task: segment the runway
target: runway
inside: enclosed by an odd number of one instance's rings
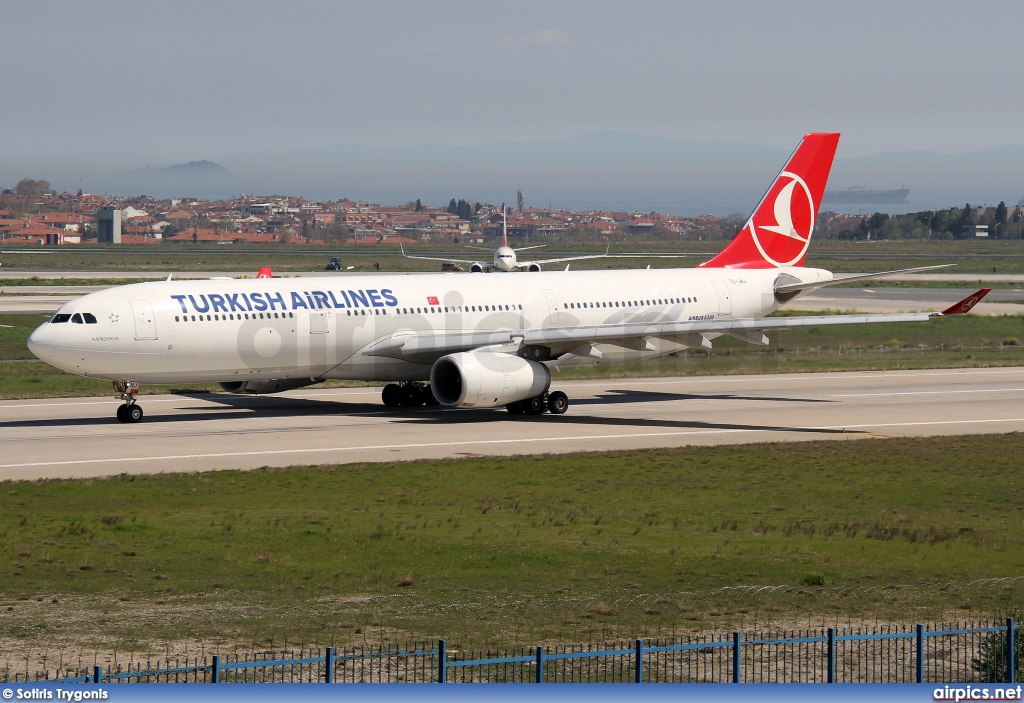
[[[554,382],[552,388],[568,392],[572,404],[565,416],[515,417],[502,410],[384,409],[376,388],[310,390],[256,397],[221,394],[143,396],[146,419],[138,425],[121,425],[114,417],[117,400],[100,398],[6,401],[0,403],[0,480],[95,476],[328,463],[370,462],[483,455],[502,455],[782,441],[1011,432],[1024,430],[1024,368],[1005,368],[608,380]]]

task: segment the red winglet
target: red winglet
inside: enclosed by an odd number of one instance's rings
[[[964,314],[968,312],[990,292],[991,288],[983,288],[956,303],[939,314],[945,316],[951,315]]]
[[[256,278],[260,279],[269,278],[273,278],[272,269],[269,267],[261,267],[258,272]]]

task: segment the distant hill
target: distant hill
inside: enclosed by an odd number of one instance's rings
[[[192,161],[185,164],[174,164],[169,166],[153,168],[149,166],[131,171],[123,172],[117,175],[147,177],[184,176],[192,177],[196,176],[205,177],[211,176],[222,177],[233,177],[232,172],[217,163],[206,160]]]
[[[118,172],[104,179],[104,185],[112,192],[122,194],[144,194],[156,197],[166,197],[188,195],[200,197],[224,197],[239,193],[239,179],[231,171],[212,161],[202,160],[160,167],[147,166],[142,168]]]

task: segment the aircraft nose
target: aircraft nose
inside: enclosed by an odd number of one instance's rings
[[[52,332],[49,328],[49,324],[43,324],[34,330],[28,338],[27,345],[30,351],[39,358],[45,361],[49,361],[52,355]]]

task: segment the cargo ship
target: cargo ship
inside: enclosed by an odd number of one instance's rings
[[[825,191],[822,203],[843,204],[908,203],[909,189],[903,188],[892,190],[870,190],[863,187],[852,187],[847,190],[841,191]]]

